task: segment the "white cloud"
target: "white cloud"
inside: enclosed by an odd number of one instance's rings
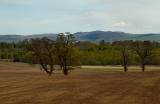
[[[115,27],[123,27],[127,26],[127,23],[123,21],[119,21],[121,22],[118,22],[112,25]]]
[[[87,27],[91,27],[93,25],[91,24],[86,24]]]

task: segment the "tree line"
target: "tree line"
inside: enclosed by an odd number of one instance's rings
[[[73,69],[74,66],[83,65],[121,65],[124,67],[124,71],[127,72],[128,70],[128,66],[131,65],[140,65],[142,69],[142,71],[146,71],[145,70],[146,65],[160,65],[160,43],[156,42],[146,41],[116,41],[112,43],[108,43],[103,40],[98,43],[91,42],[85,41],[76,41],[74,34],[68,33],[60,33],[55,40],[52,40],[45,37],[43,38],[27,39],[21,42],[15,43],[0,43],[0,59],[7,59],[14,62],[23,62],[35,64],[39,64],[46,73],[50,75],[57,69],[53,66],[58,65],[65,75],[68,75],[69,70]]]

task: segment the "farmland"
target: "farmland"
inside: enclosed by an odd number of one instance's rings
[[[120,66],[114,67],[109,67],[97,66],[93,67],[89,66],[84,66],[80,69],[72,71],[68,76],[64,76],[63,74],[58,71],[51,76],[49,76],[40,70],[38,66],[34,65],[35,66],[21,63],[10,63],[4,62],[0,64],[0,104],[160,104],[160,76],[159,67],[148,67],[154,69],[154,71],[147,69],[146,72],[143,72],[139,69],[131,70],[126,73],[122,72]],[[130,67],[133,68],[135,67]]]

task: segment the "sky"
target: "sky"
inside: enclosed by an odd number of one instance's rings
[[[160,33],[160,0],[0,0],[0,34],[20,34],[25,35],[45,33],[51,33],[70,32],[74,33],[75,32],[80,32],[100,30],[105,31],[119,31],[131,33]]]

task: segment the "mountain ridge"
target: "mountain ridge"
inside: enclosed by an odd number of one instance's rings
[[[134,34],[128,33],[117,31],[113,32],[115,31],[92,31],[90,32],[78,32],[74,33],[77,40],[78,41],[84,41],[99,42],[101,40],[105,40],[107,42],[119,41],[128,40],[140,40],[144,41],[145,40],[156,41],[160,42],[160,33],[155,33],[139,34]],[[55,39],[56,39],[57,34],[53,33],[45,33],[43,34],[24,35],[18,35],[14,34],[8,35],[0,35],[0,42],[16,42],[21,41],[25,39],[38,38],[47,37],[54,40]]]

